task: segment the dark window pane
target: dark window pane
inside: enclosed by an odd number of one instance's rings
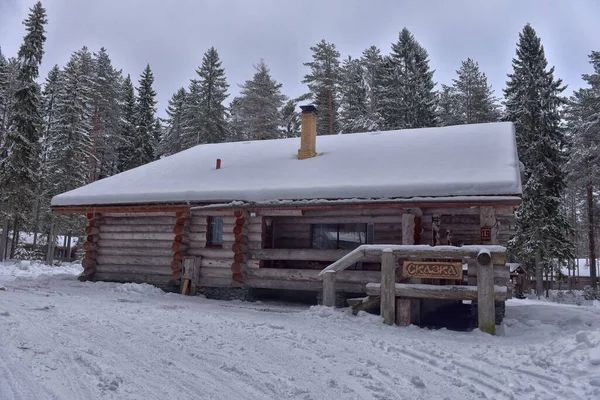
[[[207,246],[218,246],[222,245],[223,221],[221,217],[208,217],[207,236]]]
[[[367,244],[367,225],[358,223],[356,224],[339,224],[339,236],[338,249],[353,249],[363,244]]]
[[[312,226],[312,248],[317,249],[337,249],[337,245],[338,233],[337,224],[317,224]]]

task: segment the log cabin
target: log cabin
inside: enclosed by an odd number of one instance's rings
[[[95,281],[138,282],[178,288],[182,283],[182,274],[191,279],[193,288],[250,288],[320,292],[323,288],[322,270],[363,245],[416,245],[466,247],[470,245],[506,245],[514,224],[514,210],[521,200],[521,181],[514,126],[509,122],[336,135],[316,136],[317,110],[313,105],[302,106],[301,138],[296,138],[199,145],[179,153],[56,196],[51,201],[56,213],[80,213],[88,216],[82,279]],[[337,273],[335,292],[365,294],[367,284],[380,281],[381,255],[363,253],[361,258]],[[477,279],[476,266],[468,263],[474,257],[461,256],[453,260],[445,253],[445,261],[465,262],[465,273],[448,280],[438,276],[409,276],[402,267],[396,271],[396,283],[474,285]],[[508,270],[503,267],[494,272],[496,283],[503,286],[502,279],[508,279]],[[399,265],[417,259],[414,255],[397,253],[395,261]],[[434,259],[420,252],[421,260]]]

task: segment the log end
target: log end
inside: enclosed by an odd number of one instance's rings
[[[491,254],[489,250],[487,249],[481,249],[477,257],[477,262],[481,265],[489,265],[491,262]]]

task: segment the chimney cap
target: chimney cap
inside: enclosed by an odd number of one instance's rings
[[[305,113],[313,113],[317,114],[318,112],[318,108],[313,104],[308,104],[306,105],[301,105],[300,107],[302,111],[303,115]]]

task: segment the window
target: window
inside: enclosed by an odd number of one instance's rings
[[[312,248],[317,249],[353,249],[363,244],[373,243],[373,232],[372,225],[356,223],[357,224],[320,224],[312,225],[312,230],[311,234],[312,240]]]
[[[223,221],[221,217],[207,217],[207,223],[206,246],[209,247],[221,247],[223,242],[222,236],[223,230]]]

